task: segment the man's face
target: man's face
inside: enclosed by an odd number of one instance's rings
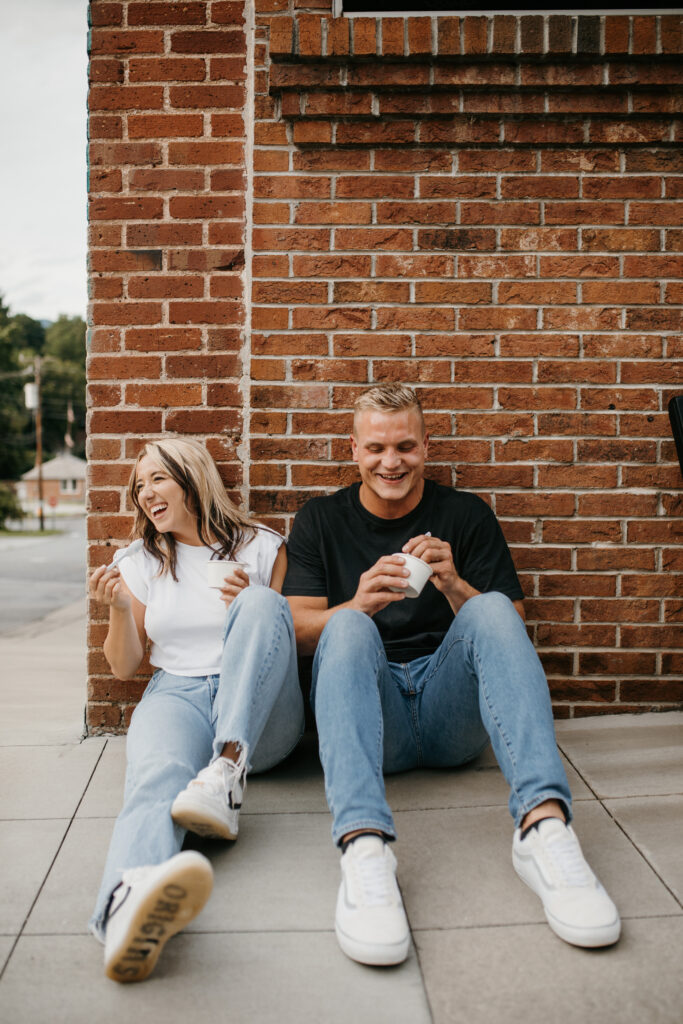
[[[415,408],[392,412],[386,412],[369,409],[357,414],[351,441],[354,461],[358,463],[361,479],[360,498],[363,505],[372,513],[383,518],[397,518],[407,514],[418,504],[422,496],[424,465],[427,454],[428,436],[424,433],[420,415]]]

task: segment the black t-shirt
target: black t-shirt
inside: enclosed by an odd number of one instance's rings
[[[423,497],[415,509],[402,518],[389,520],[377,517],[363,507],[359,497],[360,482],[340,490],[332,495],[309,500],[296,516],[288,543],[288,568],[283,590],[284,595],[326,597],[330,608],[345,602],[356,594],[360,576],[382,556],[398,552],[410,538],[428,532],[451,545],[455,567],[462,578],[480,592],[499,591],[513,600],[521,599],[523,595],[510,553],[495,515],[486,503],[477,496],[425,480]],[[439,646],[453,619],[453,611],[445,598],[429,581],[418,598],[394,602],[373,616],[390,661],[405,662],[433,652]]]

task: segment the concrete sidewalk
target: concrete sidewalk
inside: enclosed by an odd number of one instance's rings
[[[82,738],[85,683],[84,607],[80,602],[0,643],[0,760],[3,784],[0,800],[0,1020],[5,1024],[95,1024],[121,1019],[160,1021],[325,1024],[336,1021],[457,1024],[680,1024],[683,998],[683,713],[558,722],[558,736],[575,797],[576,825],[588,859],[622,910],[623,937],[615,948],[592,952],[567,946],[547,929],[539,902],[514,875],[510,858],[511,833],[506,786],[490,755],[464,770],[410,773],[388,779],[387,790],[397,819],[399,876],[415,944],[405,965],[391,969],[367,968],[349,961],[338,949],[332,928],[339,871],[315,748],[309,738],[280,770],[250,781],[237,844],[202,843],[217,872],[213,897],[192,926],[169,944],[149,981],[123,987],[104,978],[101,948],[86,930],[123,784],[124,739]]]

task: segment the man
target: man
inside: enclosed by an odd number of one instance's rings
[[[408,954],[409,930],[395,876],[396,862],[388,844],[397,835],[384,791],[383,772],[459,765],[477,756],[490,741],[510,789],[510,810],[514,819],[513,864],[518,874],[541,898],[550,927],[565,941],[586,947],[616,943],[621,928],[618,911],[584,859],[571,826],[571,795],[556,745],[547,681],[524,626],[523,596],[508,548],[493,512],[479,497],[424,480],[424,467],[429,444],[416,392],[400,384],[386,384],[367,389],[355,403],[352,451],[361,481],[328,497],[311,499],[296,516],[288,547],[289,566],[283,590],[291,604],[300,654],[315,652],[312,693],[334,841],[341,847],[342,881],[337,902],[336,935],[345,954],[367,964],[399,964]],[[433,575],[416,600],[405,595],[407,570],[402,553],[417,556],[430,564]]]

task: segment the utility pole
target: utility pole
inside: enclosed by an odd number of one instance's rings
[[[38,500],[39,526],[40,532],[44,530],[43,486],[42,465],[42,411],[41,388],[41,356],[36,356],[33,363],[34,383],[27,383],[24,388],[26,407],[34,412],[36,429],[36,468],[38,472]]]
[[[39,531],[44,531],[43,479],[42,470],[42,408],[41,385],[41,357],[36,355],[34,363],[34,371],[37,393],[36,424],[36,464],[38,472]]]

